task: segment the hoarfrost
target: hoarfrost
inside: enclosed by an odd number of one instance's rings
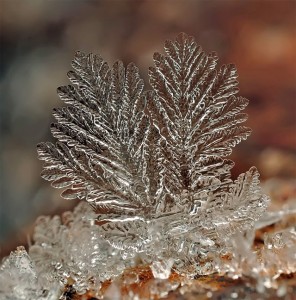
[[[90,292],[93,297],[101,297],[101,284],[108,279],[113,280],[104,297],[121,298],[121,285],[134,285],[141,282],[136,270],[125,272],[140,265],[149,266],[155,279],[149,279],[147,297],[164,296],[179,286],[181,281],[168,279],[173,272],[185,281],[189,278],[216,273],[220,276],[255,278],[258,294],[269,288],[277,288],[276,278],[281,274],[296,272],[295,259],[296,240],[295,227],[291,226],[266,233],[262,247],[254,251],[255,230],[264,228],[295,212],[295,207],[275,212],[264,213],[269,199],[261,190],[258,171],[253,167],[232,181],[230,172],[234,163],[228,159],[233,147],[247,138],[251,131],[241,124],[246,121],[247,115],[243,111],[249,102],[238,94],[237,72],[234,65],[216,66],[218,58],[215,53],[206,54],[190,35],[180,34],[175,40],[165,42],[165,54],[154,53],[154,66],[148,70],[152,90],[144,91],[144,85],[137,67],[132,63],[125,67],[122,62],[117,62],[111,67],[99,56],[77,52],[72,65],[74,69],[67,74],[72,84],[58,89],[58,94],[67,106],[53,110],[56,122],[51,128],[53,136],[58,140],[56,144],[46,142],[38,145],[39,158],[44,161],[43,178],[52,182],[52,187],[64,189],[62,198],[83,200],[73,212],[67,212],[61,217],[40,217],[37,221],[29,256],[23,248],[19,248],[3,261],[0,271],[0,294],[3,299],[67,299],[65,289],[80,295]],[[239,286],[229,291],[230,298],[237,298],[244,294],[243,287]],[[141,299],[137,291],[130,290],[126,299]],[[284,295],[289,288],[282,284],[277,292],[279,296]],[[215,291],[208,291],[207,295],[213,295]],[[179,291],[187,290],[185,285]]]

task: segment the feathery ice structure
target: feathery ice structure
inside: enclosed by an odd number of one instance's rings
[[[38,146],[39,158],[45,162],[42,178],[52,181],[52,187],[67,188],[61,195],[67,199],[77,198],[88,201],[95,210],[103,237],[115,248],[120,249],[127,254],[145,253],[150,256],[153,252],[157,257],[165,255],[181,260],[195,260],[198,253],[204,250],[223,248],[227,237],[252,226],[265,209],[267,198],[260,192],[257,169],[252,168],[233,182],[230,178],[230,170],[233,166],[233,162],[225,158],[234,146],[250,134],[250,129],[240,125],[248,117],[242,112],[248,101],[238,95],[236,71],[234,65],[224,66],[216,72],[217,56],[213,53],[206,55],[191,37],[181,34],[175,42],[168,41],[165,46],[166,57],[156,52],[154,56],[155,66],[149,70],[150,83],[153,89],[147,92],[143,91],[143,82],[135,65],[130,63],[126,69],[121,62],[116,62],[111,69],[99,56],[77,53],[73,63],[74,70],[68,73],[72,85],[58,88],[59,97],[69,106],[53,110],[57,122],[51,126],[53,136],[58,139],[57,144],[43,143]]]
[[[44,161],[43,178],[52,182],[52,187],[63,188],[62,197],[66,199],[80,199],[90,204],[81,203],[73,213],[67,213],[62,217],[40,218],[37,223],[34,236],[34,243],[29,250],[30,258],[24,249],[19,249],[4,261],[0,274],[6,282],[9,272],[12,281],[24,273],[25,282],[12,289],[14,296],[8,299],[72,299],[65,295],[64,287],[71,286],[71,292],[81,294],[92,293],[93,297],[108,299],[108,293],[120,293],[114,282],[104,296],[101,288],[104,280],[117,278],[126,269],[144,265],[149,266],[156,281],[170,282],[167,292],[178,287],[178,283],[169,281],[172,272],[181,278],[193,278],[198,275],[227,274],[235,278],[245,275],[256,278],[262,277],[270,279],[265,262],[258,266],[258,258],[252,247],[255,230],[271,216],[265,212],[269,198],[263,194],[259,184],[259,174],[254,167],[233,181],[230,171],[234,163],[227,158],[235,145],[247,138],[251,131],[241,124],[246,121],[247,115],[242,112],[249,102],[245,98],[238,96],[237,74],[234,65],[225,65],[216,70],[217,57],[215,53],[205,54],[193,38],[181,33],[175,40],[165,42],[165,55],[154,53],[154,66],[148,70],[152,90],[144,91],[144,84],[137,67],[132,63],[125,67],[122,62],[117,62],[111,67],[99,56],[78,52],[73,61],[73,71],[67,73],[72,85],[60,87],[57,92],[66,106],[54,110],[55,123],[50,128],[58,143],[42,143],[38,145],[39,158]],[[120,299],[141,299],[140,295],[130,291]],[[240,258],[244,250],[246,259],[243,268]],[[30,289],[25,288],[30,277],[34,283]],[[295,243],[295,230],[288,229],[289,233]],[[261,250],[261,258],[270,247],[265,245]],[[35,293],[36,297],[22,296],[22,293]],[[9,270],[21,270],[12,275]],[[290,272],[295,272],[292,265]]]

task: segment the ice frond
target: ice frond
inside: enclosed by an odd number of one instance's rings
[[[150,68],[150,82],[154,91],[154,106],[150,111],[155,115],[153,119],[155,127],[160,128],[160,145],[162,149],[161,168],[165,170],[167,180],[165,182],[166,188],[173,196],[183,190],[194,191],[200,176],[199,171],[210,158],[219,159],[226,157],[231,153],[231,148],[247,137],[250,133],[250,128],[238,125],[247,119],[247,115],[240,112],[247,105],[247,100],[235,96],[237,92],[236,70],[233,65],[223,66],[218,73],[215,69],[217,58],[215,54],[205,54],[192,38],[184,34],[180,34],[174,42],[170,41],[166,42],[165,48],[166,56],[158,53],[154,55],[155,68]]]
[[[70,199],[76,198],[85,199],[95,207],[97,212],[134,214],[140,210],[146,209],[150,206],[148,190],[148,183],[145,179],[146,172],[145,153],[149,144],[147,140],[149,135],[150,121],[144,113],[145,105],[145,97],[143,93],[143,81],[139,76],[138,68],[133,64],[129,64],[126,69],[121,62],[115,63],[111,69],[99,56],[85,55],[79,52],[73,62],[74,71],[67,73],[72,85],[58,89],[59,96],[68,106],[54,110],[54,116],[57,121],[51,128],[53,136],[58,139],[58,144],[43,143],[38,146],[39,158],[45,161],[45,167],[41,177],[52,181],[52,186],[59,188],[67,188],[62,194],[63,198]]]

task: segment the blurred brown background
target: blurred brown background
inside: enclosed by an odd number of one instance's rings
[[[194,36],[206,51],[217,51],[222,63],[235,63],[239,69],[241,95],[250,99],[248,124],[253,130],[253,135],[234,150],[233,158],[236,162],[234,176],[253,165],[257,166],[263,178],[278,177],[294,177],[296,173],[296,107],[295,103],[296,89],[296,1],[286,0],[254,0],[250,1],[228,0],[207,0],[202,1],[178,0],[141,1],[109,0],[104,1],[28,0],[0,0],[1,71],[0,76],[1,101],[0,106],[1,137],[0,142],[0,181],[1,185],[0,226],[0,256],[4,255],[16,245],[26,241],[26,233],[30,232],[36,217],[41,214],[60,213],[74,204],[59,198],[60,191],[52,189],[48,183],[40,180],[41,162],[37,161],[36,144],[41,141],[51,140],[49,126],[52,121],[51,108],[62,105],[55,92],[58,86],[68,84],[66,73],[70,68],[70,62],[76,50],[98,53],[111,63],[120,58],[126,63],[133,61],[139,66],[143,77],[147,78],[147,69],[152,63],[152,53],[161,50],[165,39],[173,38],[182,31]]]

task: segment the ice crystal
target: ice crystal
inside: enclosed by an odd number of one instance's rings
[[[27,253],[24,247],[18,247],[16,251],[11,253],[11,255],[3,261],[0,270],[0,295],[1,299],[12,300],[32,300],[36,299],[45,300],[56,300],[59,295],[59,289],[54,285],[49,285],[40,278],[39,277],[33,262]]]
[[[37,221],[33,237],[34,243],[30,248],[29,253],[35,263],[39,279],[44,278],[50,282],[59,284],[62,287],[67,284],[70,277],[73,282],[72,286],[78,294],[82,294],[89,290],[98,290],[102,281],[108,279],[112,276],[120,274],[125,269],[126,265],[130,266],[132,264],[127,260],[123,261],[119,255],[118,250],[111,248],[108,243],[101,238],[97,229],[93,224],[92,217],[93,213],[90,207],[83,203],[76,207],[73,213],[69,212],[65,213],[62,219],[57,216],[52,218],[48,217],[40,217]]]
[[[166,41],[164,55],[156,53],[154,57],[155,66],[148,71],[152,90],[144,91],[144,84],[134,63],[124,67],[123,62],[117,62],[111,67],[99,56],[77,52],[73,62],[73,71],[68,73],[71,85],[58,88],[59,97],[68,105],[54,110],[56,121],[51,130],[58,143],[41,143],[38,147],[39,158],[44,161],[43,178],[52,182],[53,187],[66,189],[61,193],[64,198],[84,200],[71,212],[64,213],[62,217],[40,217],[37,221],[32,242],[27,253],[21,246],[3,261],[0,270],[0,297],[5,300],[40,299],[48,300],[63,299],[97,299],[159,299],[174,291],[183,299],[202,294],[215,299],[254,299],[256,295],[281,296],[294,293],[295,289],[278,280],[281,274],[296,273],[296,233],[292,217],[295,213],[295,206],[288,206],[282,210],[265,212],[268,200],[259,186],[259,175],[255,166],[232,181],[230,171],[234,164],[228,157],[233,147],[250,134],[250,129],[241,125],[248,118],[243,111],[248,101],[238,95],[236,68],[232,65],[223,66],[216,70],[217,55],[204,53],[191,36],[180,34],[175,41]],[[213,281],[227,278],[231,284],[223,293],[215,287],[210,288],[202,282],[189,280],[200,274]],[[256,230],[266,230],[259,247],[255,242]],[[266,231],[268,225],[274,225],[274,230]],[[245,278],[243,284],[236,281],[239,277]],[[282,225],[276,225],[286,218]]]
[[[198,257],[223,248],[228,237],[251,227],[265,209],[267,201],[259,186],[258,173],[255,166],[233,182],[230,171],[234,163],[227,158],[233,147],[250,134],[250,129],[241,125],[248,117],[242,112],[248,102],[245,98],[238,96],[237,75],[234,65],[225,65],[216,70],[217,57],[215,53],[206,54],[191,37],[181,33],[176,39],[165,43],[165,55],[154,53],[154,67],[148,71],[152,90],[145,91],[137,67],[132,63],[125,67],[122,62],[117,62],[111,67],[99,56],[77,52],[72,65],[74,70],[69,72],[68,76],[72,84],[58,89],[59,96],[68,106],[53,110],[57,123],[51,126],[53,136],[58,139],[57,144],[41,143],[38,147],[39,158],[45,162],[42,177],[52,182],[52,187],[67,188],[62,194],[65,199],[85,199],[95,210],[101,234],[112,246],[127,253],[136,252],[158,257],[176,258],[178,266],[190,264]]]

